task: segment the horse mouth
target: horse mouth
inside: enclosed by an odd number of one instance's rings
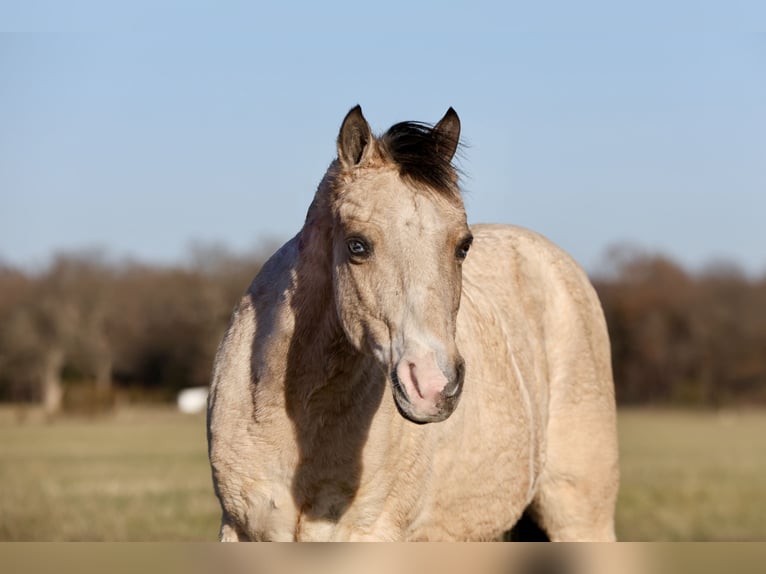
[[[392,369],[390,373],[391,386],[395,404],[401,416],[414,423],[421,425],[434,422],[441,422],[448,418],[453,412],[459,398],[459,392],[457,396],[444,398],[437,403],[435,412],[431,413],[419,413],[414,406],[402,384],[396,372],[396,369]]]

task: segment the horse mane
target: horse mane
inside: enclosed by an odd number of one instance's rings
[[[456,142],[450,141],[450,137],[425,123],[408,121],[395,124],[378,140],[381,148],[391,161],[398,166],[400,176],[416,183],[449,195],[458,195],[459,191],[457,186],[458,170],[452,165],[451,158],[445,150],[454,149]]]

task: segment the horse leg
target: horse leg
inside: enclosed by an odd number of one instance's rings
[[[250,539],[235,523],[228,515],[228,514],[224,512],[222,518],[219,534],[219,542],[241,542],[250,541]]]
[[[614,524],[614,511],[618,487],[618,469],[614,409],[608,405],[586,403],[551,412],[548,428],[546,461],[530,511],[552,541],[615,541]]]

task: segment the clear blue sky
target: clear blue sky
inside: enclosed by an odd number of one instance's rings
[[[316,186],[334,153],[338,127],[347,109],[359,102],[376,132],[404,119],[436,122],[450,105],[459,112],[468,146],[462,163],[469,220],[516,223],[538,230],[566,248],[589,270],[597,270],[607,246],[625,241],[666,253],[694,269],[713,259],[730,258],[752,273],[766,273],[766,1],[662,2],[353,2],[259,3],[219,2],[132,3],[0,1],[0,260],[39,268],[57,251],[99,247],[116,257],[128,256],[153,262],[182,261],[193,242],[222,243],[235,250],[249,250],[270,239],[286,240],[299,229]]]

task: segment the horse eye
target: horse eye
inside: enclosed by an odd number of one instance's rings
[[[456,256],[460,261],[466,258],[469,250],[472,244],[473,238],[468,238],[461,243],[456,252]]]
[[[348,240],[347,241],[347,247],[350,254],[354,257],[359,259],[362,258],[367,258],[371,253],[370,247],[368,245],[364,240],[357,238],[353,238]]]

